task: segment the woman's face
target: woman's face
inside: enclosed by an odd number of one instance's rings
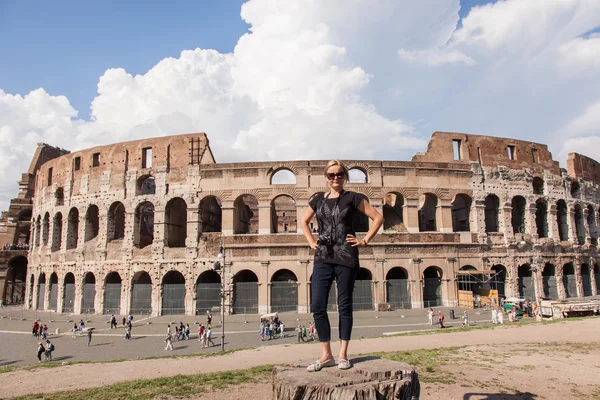
[[[334,165],[327,169],[326,178],[327,182],[331,188],[336,189],[342,189],[344,185],[347,178],[344,170],[342,166],[338,165]]]

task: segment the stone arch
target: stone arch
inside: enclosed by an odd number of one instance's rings
[[[187,227],[187,204],[181,197],[175,197],[168,201],[165,208],[165,239],[167,247],[186,247]]]
[[[529,264],[524,264],[518,267],[518,289],[519,297],[531,300],[535,300],[535,292],[533,280],[532,272],[531,268]]]
[[[85,242],[95,239],[98,235],[99,231],[99,211],[98,206],[93,204],[88,206],[86,213],[85,224],[86,222],[85,229]]]
[[[585,244],[586,233],[585,228],[584,221],[584,217],[582,208],[580,204],[574,204],[574,219],[576,231],[577,241],[578,244],[581,245]]]
[[[544,193],[544,180],[540,177],[534,177],[532,181],[532,188],[533,194],[538,195],[543,195]]]
[[[52,239],[51,252],[55,252],[60,250],[62,243],[62,235],[63,221],[63,217],[61,212],[57,212],[53,219],[53,226]]]
[[[498,291],[498,298],[501,299],[506,298],[505,284],[506,282],[507,271],[506,267],[500,264],[498,264],[491,267],[494,272],[494,276],[493,274],[490,281],[490,289]]]
[[[579,198],[580,196],[581,187],[578,181],[572,181],[570,191],[571,196],[574,198]]]
[[[135,212],[134,245],[139,248],[143,248],[151,244],[154,239],[154,205],[150,202],[143,202],[138,205]]]
[[[40,273],[37,284],[38,288],[38,296],[36,301],[36,305],[37,305],[36,309],[40,310],[44,310],[45,308],[45,301],[46,297],[45,295],[46,277],[45,273]]]
[[[548,217],[547,219],[548,210],[547,201],[541,198],[536,201],[536,211],[535,216],[537,232],[539,238],[548,238]]]
[[[165,274],[162,280],[162,302],[161,313],[162,315],[183,314],[185,313],[185,296],[186,292],[185,283],[185,278],[182,273],[176,270],[171,270]]]
[[[258,313],[258,278],[253,271],[246,269],[240,271],[233,276],[233,284],[234,288],[233,293],[233,312],[237,314],[254,314]]]
[[[437,231],[437,225],[436,218],[438,202],[438,199],[436,195],[431,193],[425,193],[420,196],[418,209],[419,231],[422,232]]]
[[[57,311],[58,293],[58,275],[54,271],[50,276],[50,298],[49,305],[48,309],[52,310]]]
[[[365,214],[360,211],[357,210],[357,211],[354,217],[353,224],[353,228],[356,233],[363,232],[368,232],[369,228],[369,219]],[[365,201],[369,202],[369,198],[364,195],[360,193],[358,193]]]
[[[44,216],[43,222],[42,225],[42,243],[45,247],[48,243],[49,239],[49,234],[50,216],[48,212],[46,212]]]
[[[593,295],[591,278],[589,266],[586,262],[581,265],[581,274],[583,290],[583,296],[591,296]]]
[[[73,207],[69,212],[68,216],[67,229],[67,239],[66,248],[67,250],[76,248],[78,244],[79,219],[79,212],[77,208]]]
[[[83,292],[81,300],[82,302],[81,312],[86,314],[91,313],[91,314],[95,313],[96,284],[95,275],[91,272],[87,272],[83,278]]]
[[[297,233],[297,214],[296,201],[289,195],[282,194],[274,198],[271,203],[271,233]]]
[[[295,274],[291,271],[287,269],[281,269],[272,274],[271,281],[271,309],[270,307],[271,312],[298,311],[298,280]]]
[[[390,269],[386,275],[386,302],[394,309],[411,309],[411,302],[409,280],[409,276],[407,270],[404,268],[398,266]]]
[[[105,278],[104,303],[103,314],[111,314],[120,312],[121,295],[121,290],[122,280],[118,272],[113,271],[108,273]]]
[[[364,167],[354,166],[348,169],[348,183],[353,184],[368,183],[369,181],[369,176],[367,171]]]
[[[436,266],[430,266],[423,271],[423,299],[424,307],[428,308],[442,305],[442,291],[441,282],[443,275],[442,269]]]
[[[561,199],[557,201],[556,205],[557,207],[557,221],[559,236],[560,241],[568,241],[569,237],[568,230],[569,232],[568,221],[568,211],[567,206],[565,201]]]
[[[108,241],[119,240],[123,239],[125,234],[125,209],[124,205],[120,202],[113,202],[109,208],[107,218],[108,218],[107,231],[107,235]]]
[[[132,314],[151,315],[152,311],[152,280],[148,272],[144,271],[139,271],[134,274],[132,279],[131,302],[130,313]]]
[[[370,270],[365,268],[359,268],[356,278],[353,294],[353,310],[374,310],[373,297],[373,289],[372,274]]]
[[[566,296],[568,298],[577,297],[577,285],[575,275],[575,271],[573,263],[569,262],[563,266],[563,280]]]
[[[404,221],[403,215],[404,203],[404,197],[398,192],[389,192],[385,195],[383,208],[384,226],[384,230],[399,232],[403,232],[407,231]]]
[[[270,179],[270,184],[273,185],[287,184],[288,185],[295,185],[297,180],[296,181],[296,176],[293,171],[287,168],[282,167],[277,169],[271,174]]]
[[[513,233],[525,233],[526,229],[526,221],[525,217],[526,207],[526,201],[524,197],[520,196],[514,196],[511,202],[512,209],[511,214],[511,222],[513,230]]]
[[[542,279],[543,293],[545,298],[553,299],[557,299],[559,298],[555,266],[550,263],[546,263],[542,271]]]
[[[221,277],[215,270],[208,270],[201,273],[198,277],[196,283],[196,309],[195,311],[196,315],[202,315],[205,311],[209,311],[213,308],[218,306],[220,310],[221,300],[220,294],[221,292]]]
[[[199,208],[200,233],[217,232],[222,232],[222,208],[220,199],[215,196],[210,195],[205,197],[200,201]]]
[[[152,175],[146,174],[140,177],[137,181],[136,186],[136,195],[154,195],[156,191],[155,179]]]
[[[69,313],[74,312],[75,298],[75,277],[72,272],[68,272],[65,276],[64,280],[63,295],[63,307],[62,312]]]
[[[56,205],[56,206],[60,206],[64,205],[64,190],[62,187],[58,187],[55,192],[54,194]]]
[[[242,194],[234,202],[234,221],[233,228],[235,234],[243,234],[258,233],[258,200],[253,195],[247,194]]]
[[[472,201],[471,197],[465,194],[460,193],[456,195],[451,205],[451,210],[453,230],[455,232],[466,232],[470,231],[470,213]]]
[[[23,304],[25,299],[27,269],[28,261],[26,256],[17,256],[10,259],[7,264],[8,267],[6,271],[5,282],[3,289],[2,298],[4,300],[4,304]]]
[[[588,205],[587,208],[587,223],[589,230],[589,234],[591,238],[592,244],[597,245],[598,243],[598,235],[594,208],[592,205]]]

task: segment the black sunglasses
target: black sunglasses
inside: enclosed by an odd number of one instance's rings
[[[327,173],[326,176],[328,180],[334,180],[335,178],[340,179],[346,178],[345,177],[345,173],[343,172],[339,172],[337,173]]]

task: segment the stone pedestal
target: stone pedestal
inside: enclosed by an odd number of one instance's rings
[[[305,369],[311,361],[300,361],[282,366],[274,366],[272,376],[273,400],[341,400],[345,399],[362,400],[383,400],[387,399],[418,400],[420,393],[420,383],[415,368],[407,364],[368,356],[370,357],[359,357],[351,359],[353,367],[347,370],[339,370],[337,366],[325,368],[318,372],[309,372]]]

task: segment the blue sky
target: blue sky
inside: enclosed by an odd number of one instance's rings
[[[13,94],[25,94],[37,88],[43,88],[52,95],[66,95],[81,118],[88,119],[90,103],[95,96],[98,79],[107,68],[123,67],[130,74],[143,74],[165,57],[178,57],[182,50],[198,48],[215,49],[223,53],[231,52],[240,36],[247,32],[249,26],[240,18],[240,9],[245,0],[208,1],[176,1],[165,7],[165,2],[156,0],[142,1],[119,1],[111,0],[94,2],[69,0],[54,2],[19,0],[1,0],[0,5],[0,39],[0,56],[8,62],[0,62],[0,89]],[[466,16],[472,7],[492,2],[488,0],[461,0],[460,18]]]

